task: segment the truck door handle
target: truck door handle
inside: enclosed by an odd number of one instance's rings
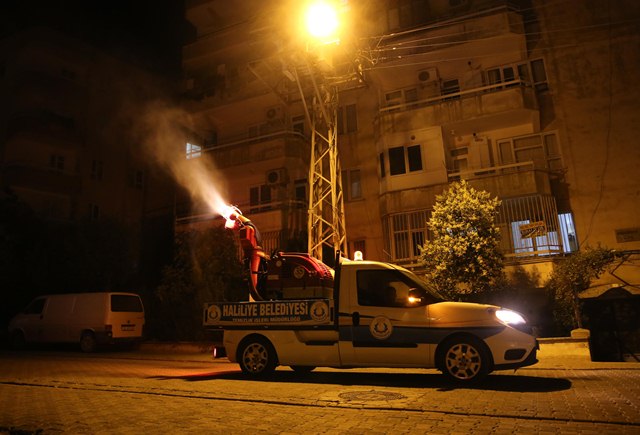
[[[352,320],[353,326],[359,326],[360,322],[360,316],[359,312],[353,312],[352,315]]]

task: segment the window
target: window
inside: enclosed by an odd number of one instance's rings
[[[45,298],[40,298],[36,299],[27,306],[24,311],[24,314],[42,314],[46,300]]]
[[[126,295],[111,295],[111,312],[143,312],[143,308],[141,300],[138,296]]]
[[[560,154],[560,147],[557,140],[557,135],[555,132],[523,136],[498,141],[497,145],[500,160],[500,164],[505,165],[532,161],[537,169],[559,170],[563,168],[562,158]]]
[[[494,85],[502,83],[506,83],[515,81],[517,79],[515,71],[513,66],[506,66],[502,67],[496,68],[491,69],[486,72],[487,80],[488,85]],[[506,86],[509,87],[519,84],[517,83],[512,83]],[[502,85],[498,88],[501,89]]]
[[[129,183],[130,187],[138,189],[142,189],[144,186],[144,171],[138,170],[132,170],[130,176],[130,181]]]
[[[251,212],[262,212],[266,211],[271,210],[272,194],[272,189],[270,185],[264,184],[265,185],[255,186],[250,188],[250,202]]]
[[[387,106],[391,106],[402,103],[402,92],[401,90],[397,90],[385,94],[385,105]]]
[[[428,232],[427,230],[428,210],[418,211],[393,215],[386,217],[383,222],[385,237],[385,244],[387,252],[390,253],[392,261],[403,260],[416,260],[420,254],[420,249],[424,244],[427,239]]]
[[[421,171],[423,169],[421,153],[421,145],[413,145],[406,147],[403,146],[390,148],[388,152],[389,154],[390,175],[399,175],[407,173],[407,167],[410,173],[411,172]]]
[[[402,110],[408,108],[413,108],[417,106],[418,96],[417,88],[409,88],[405,89],[395,90],[385,94],[384,107],[393,107],[390,112]]]
[[[357,272],[357,285],[358,305],[365,306],[398,307],[406,306],[408,300],[408,293],[412,283],[407,283],[407,280],[399,272],[391,270],[362,270]]]
[[[544,91],[548,90],[546,71],[543,59],[537,59],[527,62],[497,67],[485,71],[486,81],[488,85],[492,85],[519,80],[529,85],[533,85],[537,91]],[[506,87],[519,85],[519,83],[512,83]],[[500,90],[502,87],[498,87]]]
[[[64,171],[65,159],[65,157],[61,155],[53,154],[50,157],[49,163],[49,167],[57,171]]]
[[[100,208],[98,205],[90,203],[88,206],[88,216],[90,220],[95,220],[99,219],[100,215]]]
[[[308,199],[307,188],[307,180],[303,179],[295,180],[295,184],[294,188],[296,205],[299,208],[306,208]]]
[[[423,169],[422,164],[421,152],[420,145],[412,145],[407,148],[407,155],[409,167],[410,172],[420,171]]]
[[[445,96],[446,95],[458,94],[460,91],[459,79],[451,79],[449,80],[444,80],[442,83],[441,95]],[[444,98],[443,101],[457,99],[461,97],[458,95],[453,95],[455,96]]]
[[[186,157],[187,159],[191,159],[201,157],[202,153],[202,147],[198,145],[186,142]]]
[[[357,112],[355,103],[350,105],[342,106],[338,108],[338,124],[337,126],[338,134],[343,134],[352,133],[357,131]]]
[[[358,304],[362,306],[403,307],[408,307],[424,305],[442,301],[440,296],[427,290],[423,282],[421,282],[413,276],[404,273],[398,270],[381,269],[373,270],[361,270],[356,273]],[[412,295],[418,293],[421,298],[420,302],[416,304],[409,301],[410,291]]]
[[[563,249],[565,253],[574,252],[578,250],[578,244],[572,213],[563,213],[558,215],[560,228],[560,232],[562,240]]]
[[[503,199],[499,211],[497,223],[501,228],[501,248],[506,256],[544,256],[562,253],[563,247],[562,242],[563,236],[555,199],[552,195],[533,195],[514,198]]]
[[[379,155],[380,171],[380,176],[381,178],[385,178],[386,174],[385,167],[385,162],[384,153],[380,153]]]
[[[390,175],[394,175],[405,174],[406,172],[405,158],[404,151],[404,147],[395,147],[389,149],[389,157],[390,171]]]
[[[304,129],[305,117],[304,115],[300,115],[298,116],[294,116],[292,119],[292,130],[297,133],[304,134]]]
[[[91,176],[90,174],[91,179],[96,180],[102,180],[103,176],[103,162],[100,160],[94,160],[92,161],[91,172]]]
[[[548,90],[548,86],[546,72],[544,63],[543,59],[537,59],[530,62],[532,74],[534,88],[538,91],[544,91]]]
[[[361,181],[360,170],[356,169],[348,170],[342,171],[342,182],[344,197],[347,200],[352,200],[361,199],[362,197]]]

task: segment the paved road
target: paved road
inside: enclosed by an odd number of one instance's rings
[[[87,355],[70,351],[0,352],[0,432],[27,433],[209,433],[216,430],[231,433],[410,433],[485,434],[539,433],[640,434],[640,363],[605,364],[543,360],[540,365],[513,372],[497,372],[474,388],[456,388],[447,383],[434,370],[319,370],[303,377],[283,368],[267,381],[248,381],[226,360],[213,360],[207,355],[120,354],[106,353]]]

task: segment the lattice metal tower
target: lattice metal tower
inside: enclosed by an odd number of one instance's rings
[[[312,82],[313,93],[309,101],[305,96],[301,85],[299,88],[305,104],[305,108],[311,129],[311,149],[309,175],[308,244],[308,252],[316,258],[323,259],[325,246],[331,248],[331,252],[340,251],[347,253],[343,195],[340,164],[337,145],[338,121],[338,91],[337,86],[330,83],[318,83],[318,76],[311,71],[310,78]]]

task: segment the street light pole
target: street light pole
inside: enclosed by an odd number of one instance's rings
[[[328,246],[334,252],[339,250],[346,253],[347,249],[344,213],[344,206],[340,164],[337,146],[337,131],[338,93],[336,87],[330,84],[321,88],[314,82],[313,111],[311,115],[311,150],[309,174],[309,206],[308,227],[309,241],[308,245],[309,253],[316,258],[323,259],[323,247]]]
[[[338,126],[338,87],[332,84],[320,68],[315,68],[310,62],[306,62],[313,90],[310,108],[296,73],[297,84],[305,107],[307,119],[311,128],[311,148],[309,174],[308,245],[309,254],[324,261],[324,247],[330,248],[332,259],[336,251],[347,252],[346,232],[344,210],[344,199],[342,186],[340,162],[337,148]],[[330,33],[324,34],[317,26],[309,31],[331,43],[335,43],[338,39]],[[329,27],[334,30],[338,23],[329,23]],[[316,5],[315,14],[319,13]]]

